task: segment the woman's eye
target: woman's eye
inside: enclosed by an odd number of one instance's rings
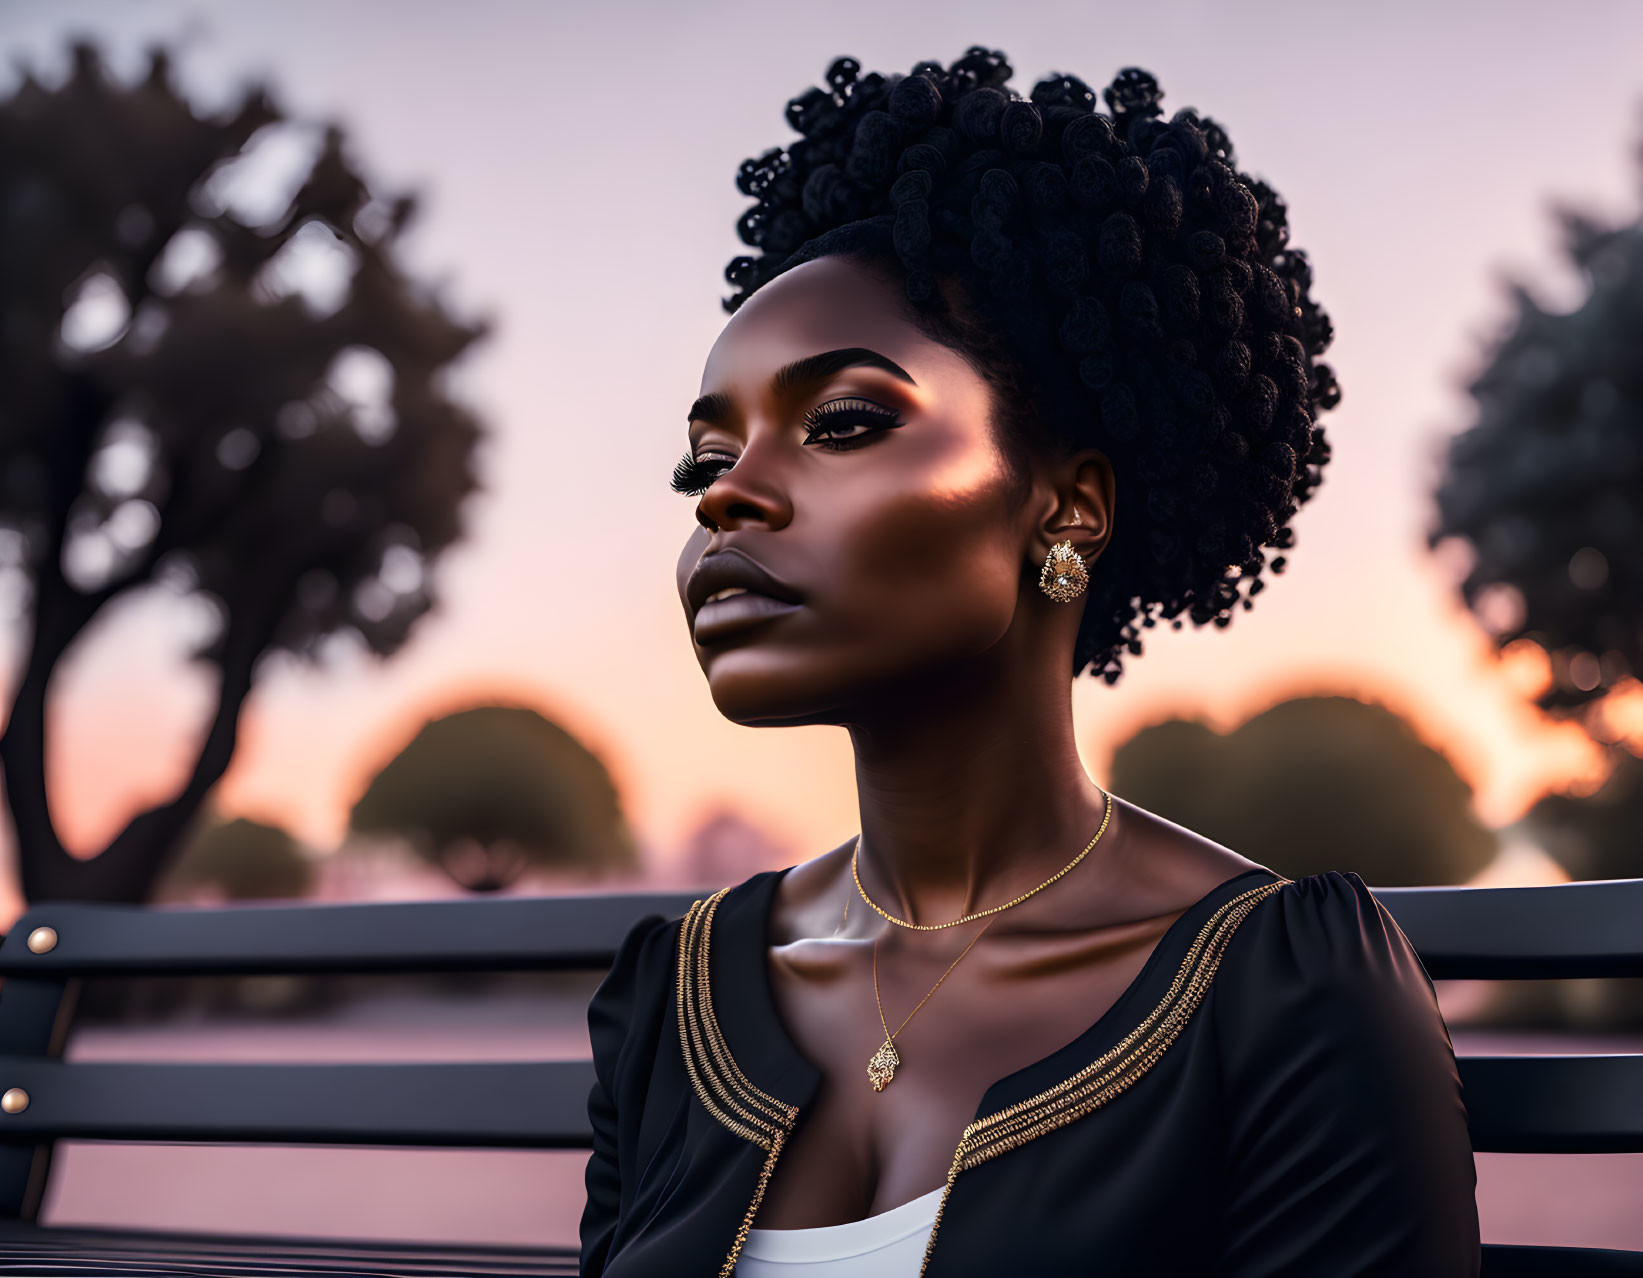
[[[806,438],[806,442],[813,442],[819,439],[838,440],[852,438],[869,432],[875,428],[874,424],[859,420],[818,426],[811,429]]]
[[[687,452],[674,467],[670,486],[674,491],[687,495],[698,496],[735,464],[736,459],[722,454],[708,454],[698,458]]]
[[[808,411],[802,419],[808,429],[804,440],[805,444],[816,443],[824,447],[846,447],[886,429],[897,427],[903,424],[896,412],[870,401],[859,399],[841,399],[827,402]]]
[[[842,450],[858,446],[885,430],[904,424],[896,412],[872,401],[855,398],[844,398],[826,402],[806,412],[801,419],[807,430],[803,443],[831,450]],[[699,457],[687,452],[675,465],[669,487],[680,494],[699,496],[736,464],[737,458],[721,453],[707,453]]]

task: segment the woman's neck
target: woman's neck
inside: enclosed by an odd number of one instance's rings
[[[940,922],[1004,902],[1034,887],[1069,862],[1100,828],[1105,800],[1079,760],[1073,731],[1069,676],[1064,668],[1046,672],[1043,662],[1006,661],[931,677],[879,700],[869,721],[851,723],[862,834],[861,875],[868,892],[884,908],[916,923]],[[1110,821],[1102,842],[1115,833]]]

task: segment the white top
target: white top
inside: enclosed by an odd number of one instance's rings
[[[838,1225],[803,1229],[750,1229],[737,1264],[737,1278],[914,1278],[919,1272],[945,1186],[941,1187],[906,1203],[866,1218]]]

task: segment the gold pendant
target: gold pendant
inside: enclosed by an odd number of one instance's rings
[[[875,1091],[882,1091],[894,1077],[895,1071],[900,1062],[899,1055],[892,1041],[887,1038],[874,1054],[869,1063],[867,1073]]]

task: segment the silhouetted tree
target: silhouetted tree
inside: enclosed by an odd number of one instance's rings
[[[25,897],[142,901],[232,756],[239,714],[263,655],[275,649],[311,656],[328,637],[353,638],[379,657],[393,653],[431,604],[426,565],[460,535],[461,501],[475,486],[470,460],[480,427],[442,389],[447,367],[479,336],[400,270],[395,250],[413,202],[373,196],[347,156],[339,129],[313,130],[313,156],[260,87],[219,119],[198,115],[173,87],[166,54],[156,51],[140,83],[116,84],[91,46],[77,45],[69,79],[50,91],[27,76],[0,109],[0,477],[0,593],[27,601],[23,666],[0,748]],[[98,856],[80,860],[63,849],[49,810],[44,770],[49,682],[72,644],[116,597],[154,587],[203,602],[216,622],[193,657],[213,668],[217,703],[190,773],[172,798],[136,815]],[[272,172],[296,147],[295,174]]]
[[[294,837],[282,827],[241,817],[225,821],[210,820],[186,842],[164,875],[162,886],[171,893],[202,885],[220,887],[231,900],[302,898],[311,890],[315,877],[313,863],[301,852]]]
[[[389,834],[406,838],[421,854],[472,892],[507,889],[531,866],[582,870],[597,874],[634,867],[636,851],[615,788],[604,765],[572,735],[531,708],[492,705],[472,708],[429,721],[371,782],[351,813],[351,828],[361,834]]]
[[[1460,592],[1498,647],[1526,638],[1548,653],[1551,678],[1536,703],[1550,714],[1576,718],[1610,754],[1610,780],[1592,796],[1552,795],[1535,805],[1527,823],[1575,878],[1643,875],[1643,768],[1600,711],[1618,687],[1634,692],[1643,666],[1643,393],[1643,221],[1607,226],[1587,214],[1565,209],[1558,213],[1565,252],[1577,272],[1584,295],[1567,313],[1547,312],[1522,286],[1514,286],[1516,319],[1470,387],[1478,408],[1474,425],[1454,438],[1436,496],[1439,518],[1428,540],[1459,539],[1473,554]]]
[[[1422,742],[1407,722],[1385,707],[1342,696],[1292,698],[1273,706],[1224,735],[1194,721],[1172,720],[1141,730],[1114,752],[1111,787],[1129,800],[1292,878],[1328,870],[1356,871],[1372,886],[1455,883],[1474,876],[1496,853],[1496,837],[1471,814],[1470,788],[1441,753]]]
[[[1438,518],[1428,537],[1432,547],[1454,537],[1470,549],[1472,562],[1460,586],[1462,596],[1499,647],[1526,637],[1548,653],[1553,678],[1537,703],[1550,713],[1581,714],[1643,668],[1643,445],[1643,222],[1608,228],[1580,212],[1560,211],[1564,250],[1583,281],[1584,297],[1570,312],[1549,313],[1520,285],[1513,285],[1517,318],[1470,385],[1477,420],[1452,440],[1436,498]]]

